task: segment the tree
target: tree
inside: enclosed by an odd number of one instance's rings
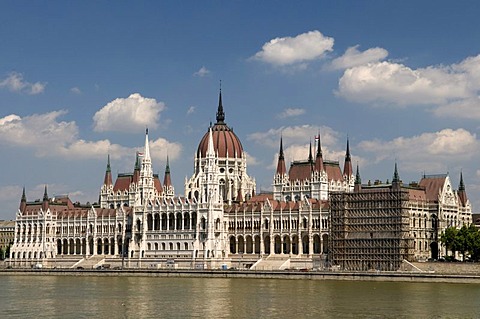
[[[453,252],[452,253],[454,257],[457,250],[457,237],[458,231],[456,228],[452,227],[447,227],[440,237],[440,242],[445,246],[447,251],[446,253],[448,254],[448,250],[449,251]]]

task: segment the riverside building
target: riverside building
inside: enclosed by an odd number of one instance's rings
[[[324,160],[319,136],[314,159],[311,145],[308,160],[292,162],[287,172],[281,138],[277,167],[273,180],[273,193],[257,194],[255,179],[247,174],[246,156],[241,141],[227,124],[220,91],[215,124],[210,126],[200,141],[194,157],[194,174],[185,181],[184,197],[177,196],[172,185],[168,158],[162,183],[158,175],[154,175],[147,128],[143,153],[137,153],[133,173],[118,174],[114,182],[109,156],[98,204],[84,205],[73,203],[65,196],[49,198],[46,187],[42,201],[28,202],[24,190],[16,217],[14,242],[9,261],[13,267],[26,267],[39,263],[52,267],[77,267],[90,268],[104,264],[129,267],[245,268],[263,270],[293,268],[328,267],[335,258],[340,238],[339,223],[345,222],[347,208],[338,202],[336,195],[355,196],[360,192],[388,186],[378,184],[362,185],[353,173],[348,140],[342,172],[339,162]],[[466,195],[462,177],[458,192],[453,190],[447,175],[425,178],[408,193],[408,199],[402,205],[402,239],[408,252],[403,258],[409,260],[436,258],[442,253],[438,248],[438,235],[448,226],[460,226],[471,221],[471,208]],[[369,207],[371,199],[360,199],[348,199]],[[370,219],[364,219],[362,223],[368,224]],[[383,236],[381,231],[374,236]],[[373,210],[366,215],[377,212]]]

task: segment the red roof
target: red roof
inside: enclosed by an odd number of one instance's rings
[[[446,175],[436,175],[432,176],[423,177],[419,183],[419,186],[425,188],[427,201],[438,201],[438,196],[440,191],[444,185],[446,179]]]
[[[228,155],[231,159],[235,156],[238,158],[242,157],[243,152],[243,148],[241,143],[239,139],[236,135],[226,124],[222,123],[216,123],[212,128],[212,135],[214,146],[214,150],[218,155],[220,157],[226,157],[228,151]],[[197,157],[205,157],[207,152],[208,146],[209,136],[209,132],[207,131],[201,140],[198,147],[197,152]]]

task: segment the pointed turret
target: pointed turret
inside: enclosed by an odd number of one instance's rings
[[[140,176],[140,171],[141,167],[140,162],[140,154],[137,150],[136,154],[136,158],[134,170],[133,177],[133,181],[134,183],[138,183]]]
[[[23,187],[23,189],[20,205],[19,209],[21,212],[25,212],[24,211],[26,207],[26,203],[27,199],[26,201],[25,187]]]
[[[286,168],[284,155],[283,150],[283,139],[281,136],[280,144],[280,148],[279,155],[278,159],[277,166],[276,174],[282,176],[286,174]]]
[[[221,87],[220,88],[219,98],[219,102],[218,109],[216,115],[216,119],[218,124],[223,124],[225,119],[225,114],[223,108],[222,100],[222,96]]]
[[[458,194],[459,200],[461,205],[465,207],[468,199],[467,196],[463,179],[463,172],[461,172],[460,177],[460,181],[458,190]]]
[[[398,171],[397,165],[396,161],[395,163],[394,172],[392,180],[392,189],[397,190],[399,190],[401,186],[401,182]]]
[[[321,172],[324,170],[323,163],[323,155],[321,147],[320,133],[319,132],[318,137],[317,150],[315,164],[315,169],[316,171]]]
[[[47,185],[45,185],[43,198],[42,205],[42,210],[45,211],[48,209],[49,205],[49,200],[47,192]]]
[[[212,130],[210,127],[209,129],[208,145],[207,147],[206,158],[211,158],[215,157],[215,153],[214,146]]]
[[[169,158],[167,154],[167,159],[165,172],[163,185],[165,186],[163,187],[168,187],[172,186],[170,173],[169,160]]]
[[[310,164],[313,164],[313,160],[312,149],[312,144],[310,140],[309,149],[309,155],[308,160]]]
[[[150,160],[150,154],[149,143],[148,132],[148,128],[146,128],[145,140],[144,153],[144,160]]]
[[[354,191],[357,192],[361,190],[361,179],[359,171],[359,166],[357,162],[356,173],[354,188]]]
[[[353,171],[352,167],[351,158],[349,147],[349,141],[347,137],[347,142],[345,159],[344,166],[343,175],[347,177],[349,177],[353,175]]]
[[[110,156],[108,153],[107,162],[107,166],[104,179],[104,185],[108,186],[112,185],[112,178],[110,162]]]

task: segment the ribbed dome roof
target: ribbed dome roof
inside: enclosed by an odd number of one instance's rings
[[[222,96],[220,91],[219,100],[219,104],[216,118],[218,122],[211,128],[212,130],[213,143],[215,153],[220,157],[226,157],[228,151],[228,157],[232,158],[236,156],[238,158],[242,157],[243,153],[243,148],[241,143],[239,139],[233,131],[228,127],[224,121],[225,117],[225,114],[223,110],[222,100]],[[205,157],[207,152],[208,146],[209,135],[208,130],[201,140],[198,147],[197,152],[197,157]]]

